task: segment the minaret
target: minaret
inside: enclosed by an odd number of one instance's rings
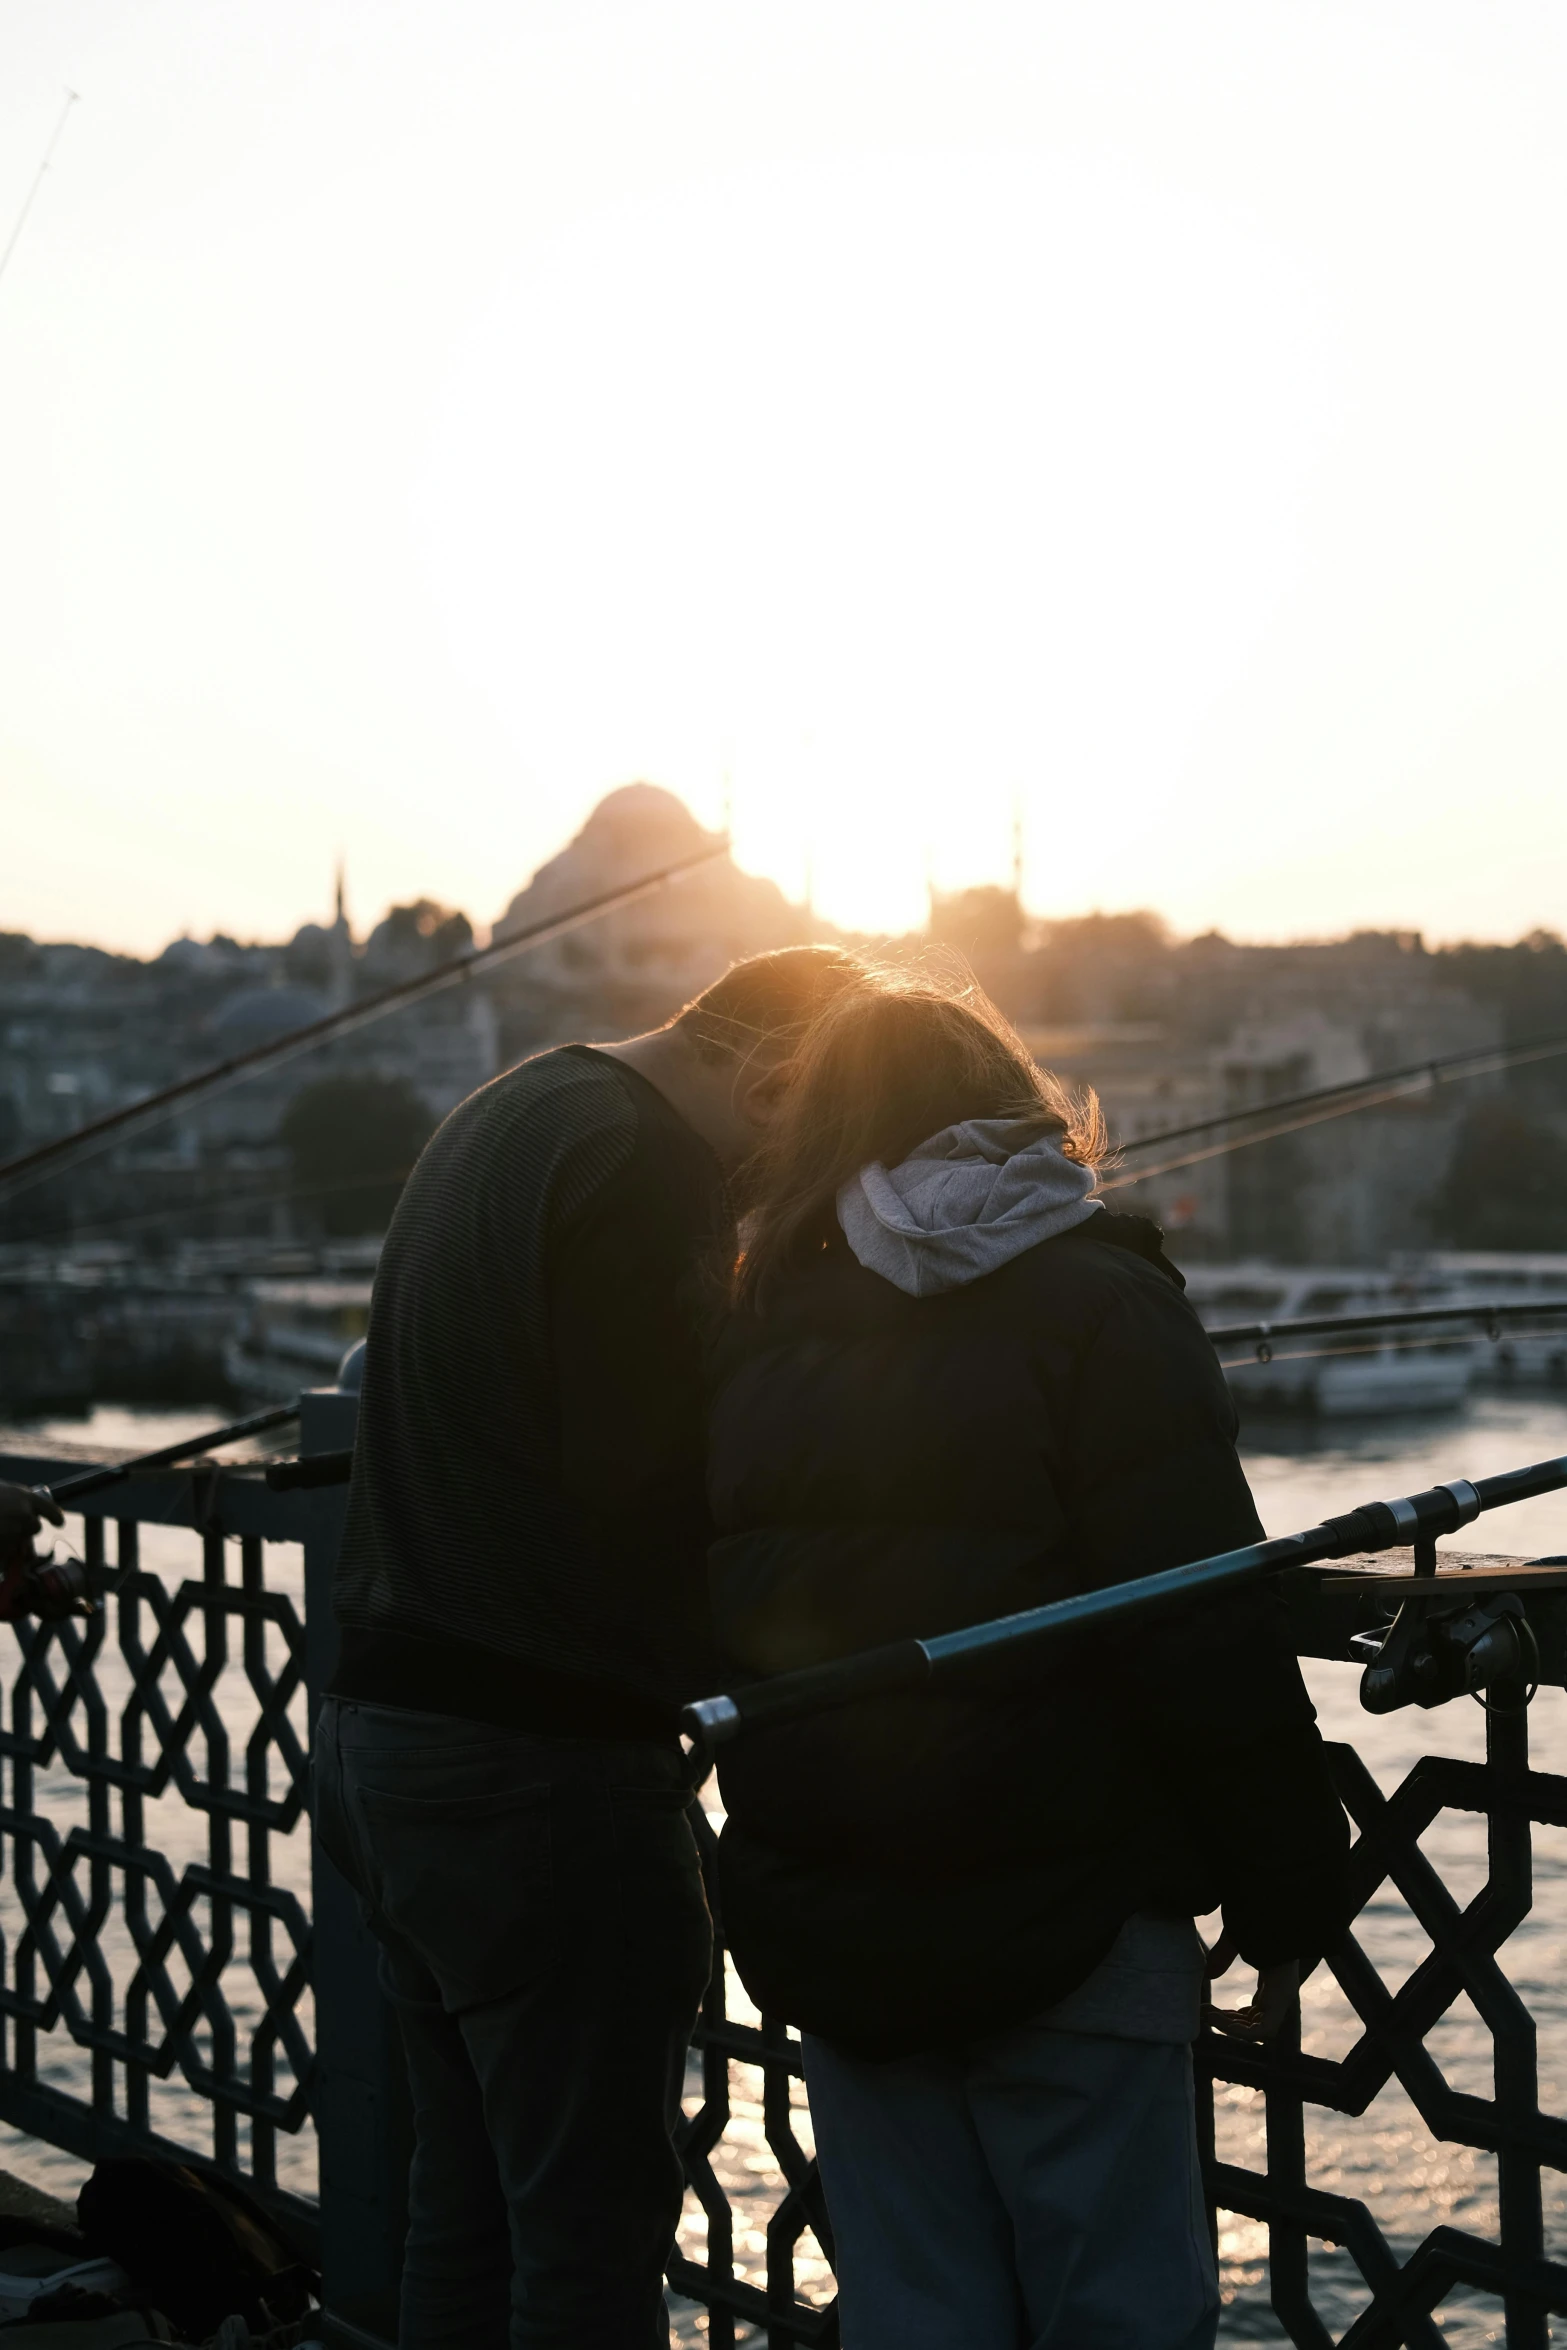
[[[354,950],[352,933],[346,911],[346,861],[340,854],[335,868],[335,916],[331,931],[331,990],[336,1005],[346,1004],[352,998]]]

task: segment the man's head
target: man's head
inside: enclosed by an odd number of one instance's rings
[[[682,1009],[672,1026],[704,1060],[741,1066],[760,1056],[775,1065],[789,1056],[816,1016],[849,987],[866,983],[867,967],[852,953],[834,946],[817,945],[786,948],[741,959]]]
[[[723,1164],[734,1168],[752,1152],[785,1086],[790,1059],[817,1014],[849,988],[868,984],[869,970],[853,953],[827,945],[783,949],[737,961],[724,975],[691,1001],[666,1028],[608,1050],[640,1069],[711,1146]]]

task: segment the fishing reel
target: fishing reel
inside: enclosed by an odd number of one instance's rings
[[[41,1557],[29,1550],[9,1560],[0,1576],[0,1622],[13,1622],[26,1616],[56,1622],[69,1617],[90,1617],[98,1612],[91,1594],[88,1570],[84,1562],[73,1555]]]
[[[1360,1703],[1367,1712],[1385,1714],[1413,1704],[1429,1710],[1466,1694],[1493,1712],[1522,1712],[1537,1689],[1540,1663],[1538,1644],[1518,1594],[1505,1592],[1470,1601],[1419,1595],[1403,1601],[1388,1627],[1354,1634],[1349,1643],[1352,1656],[1366,1665],[1360,1684]]]
[[[53,1622],[74,1616],[90,1616],[97,1612],[86,1564],[74,1555],[39,1554],[33,1540],[45,1520],[60,1525],[64,1515],[47,1488],[0,1487],[0,1622],[14,1622],[27,1616]]]

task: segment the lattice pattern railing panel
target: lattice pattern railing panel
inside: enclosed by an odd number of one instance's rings
[[[1529,1769],[1527,1719],[1491,1715],[1485,1763],[1426,1755],[1387,1796],[1352,1747],[1331,1748],[1336,1780],[1357,1832],[1353,1861],[1357,1927],[1329,1961],[1341,1995],[1331,2053],[1301,2053],[1298,2034],[1266,2051],[1210,2041],[1200,2057],[1220,2087],[1215,2199],[1228,2212],[1267,2225],[1271,2303],[1290,2341],[1322,2350],[1335,2339],[1322,2306],[1360,2305],[1337,2339],[1350,2350],[1405,2343],[1428,2350],[1453,2338],[1433,2315],[1446,2304],[1497,2302],[1512,2350],[1546,2350],[1550,2314],[1567,2314],[1567,2267],[1547,2255],[1543,2174],[1567,2171],[1567,2120],[1540,2104],[1535,2016],[1506,1971],[1505,1951],[1533,1902],[1532,1824],[1567,1825],[1567,1779]],[[1411,2127],[1390,2110],[1377,2134],[1383,2146],[1406,2147],[1415,2193],[1400,2216],[1439,2200],[1463,2201],[1471,2224],[1426,2226],[1403,2253],[1366,2198],[1317,2184],[1313,2172],[1350,2169],[1346,2161],[1307,2161],[1307,2110],[1366,2117],[1382,2102],[1408,2109]],[[1484,1876],[1454,1893],[1425,1848],[1444,1813],[1479,1815],[1487,1822]],[[1420,2170],[1420,2131],[1433,2146],[1469,2153],[1460,2195]],[[1265,2127],[1248,2142],[1234,2127],[1236,2089],[1254,2091]],[[1383,1931],[1374,1957],[1364,1927],[1381,1903]],[[1389,1891],[1403,1910],[1386,1932]]]
[[[190,2147],[269,2187],[308,2195],[315,2176],[302,1560],[290,1543],[88,1519],[83,1538],[107,1594],[92,1623],[18,1629],[0,1745],[0,2112],[87,2160],[110,2143]],[[1561,1944],[1535,1932],[1535,1839],[1553,1848],[1543,1883],[1553,1901],[1567,1889],[1567,1780],[1528,1767],[1526,1721],[1492,1719],[1485,1762],[1459,1754],[1417,1757],[1417,1740],[1452,1738],[1450,1715],[1361,1724],[1344,1689],[1359,1746],[1409,1763],[1384,1790],[1351,1745],[1334,1748],[1340,1788],[1356,1826],[1357,1930],[1307,1990],[1308,2042],[1257,2052],[1223,2041],[1201,2052],[1215,2078],[1216,2183],[1228,2277],[1245,2281],[1248,2316],[1228,2337],[1350,2349],[1486,2339],[1499,2311],[1514,2350],[1545,2350],[1551,2313],[1567,2313],[1567,1985],[1541,1957]],[[837,2345],[830,2245],[794,2036],[754,2014],[726,1967],[715,1975],[693,2057],[683,2136],[691,2193],[673,2285],[706,2308],[706,2342]],[[1278,2317],[1255,2323],[1264,2273]]]
[[[693,2050],[681,2140],[688,2181],[686,2208],[671,2286],[706,2305],[709,2314],[705,2340],[717,2350],[734,2350],[735,2343],[765,2340],[771,2350],[802,2344],[837,2350],[838,2334],[831,2273],[832,2243],[816,2165],[797,2034],[758,2015],[720,1952]],[[712,1894],[715,1837],[706,1815],[693,1810]]]
[[[297,1549],[260,1540],[87,1518],[83,1546],[105,1593],[101,1612],[89,1621],[15,1627],[19,1655],[0,1727],[0,2004],[7,2110],[44,2135],[50,2116],[29,2120],[31,2092],[78,2109],[53,2117],[84,2153],[107,2134],[191,2147],[267,2188],[307,2195],[314,2188],[313,2069],[302,1570]]]

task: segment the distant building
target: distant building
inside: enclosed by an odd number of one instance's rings
[[[393,912],[374,935],[375,956],[358,949],[345,912],[341,876],[331,925],[305,924],[285,946],[178,939],[151,961],[14,938],[0,942],[0,1157],[14,1155],[219,1062],[237,1058],[450,951],[453,923],[471,940],[467,922],[425,905]],[[283,1234],[293,1227],[289,1157],[277,1138],[282,1119],[300,1087],[326,1077],[373,1074],[410,1085],[437,1118],[494,1074],[499,1065],[497,1009],[481,989],[462,989],[220,1087],[61,1177],[0,1203],[0,1239],[44,1239],[76,1230],[155,1247],[191,1230]]]
[[[1060,1002],[1093,1006],[1103,1016],[1075,1027],[1022,1020],[1031,1047],[1043,1062],[1100,1092],[1113,1138],[1125,1143],[1429,1060],[1493,1047],[1502,1037],[1497,1013],[1449,982],[1442,964],[1408,934],[1369,934],[1319,945],[1249,947],[1214,938],[1172,944],[1145,917],[1094,918],[1049,926],[1041,945],[988,975],[1006,1009]],[[1190,1154],[1193,1162],[1118,1188],[1115,1204],[1155,1216],[1190,1255],[1268,1257],[1297,1262],[1373,1263],[1436,1238],[1430,1217],[1464,1124],[1489,1082],[1483,1076],[1205,1158],[1196,1155],[1223,1136],[1196,1137],[1165,1152],[1130,1154],[1120,1175]]]
[[[155,1248],[189,1233],[288,1236],[307,1228],[278,1130],[300,1087],[327,1077],[375,1075],[409,1085],[436,1118],[510,1062],[560,1039],[618,1038],[661,1022],[737,958],[821,934],[772,882],[747,875],[674,794],[642,782],[610,793],[507,906],[494,931],[499,940],[706,851],[707,860],[679,879],[454,989],[221,1090],[69,1175],[0,1204],[0,1239],[89,1230]],[[1042,922],[1026,917],[1014,885],[933,896],[929,943],[965,957],[1044,1063],[1101,1093],[1113,1138],[1129,1143],[1352,1078],[1495,1045],[1503,1029],[1484,954],[1430,954],[1412,933],[1367,934],[1319,944],[1247,947],[1215,935],[1178,942],[1147,912]],[[178,939],[149,963],[88,948],[0,936],[0,1158],[444,961],[472,941],[467,919],[425,898],[390,910],[362,943],[353,936],[340,874],[332,922],[304,924],[285,945]],[[1129,1157],[1115,1204],[1155,1215],[1186,1255],[1367,1263],[1441,1240],[1439,1203],[1465,1119],[1486,1116],[1484,1077],[1156,1173],[1140,1171],[1204,1145]],[[1549,979],[1561,950],[1523,941],[1521,981]]]
[[[741,955],[805,939],[806,920],[773,883],[744,874],[673,793],[640,783],[609,794],[569,843],[513,898],[495,931],[500,938],[707,850],[719,851],[697,870],[567,936],[521,953],[492,977],[436,995],[216,1090],[59,1181],[0,1206],[0,1240],[81,1231],[128,1233],[151,1244],[188,1228],[284,1237],[296,1219],[280,1125],[301,1087],[337,1077],[374,1076],[410,1085],[436,1119],[512,1061],[557,1039],[621,1036],[660,1022]],[[88,948],[0,938],[0,1158],[73,1130],[94,1116],[283,1036],[388,985],[433,968],[473,944],[468,919],[426,898],[390,910],[362,943],[353,936],[340,871],[332,922],[303,924],[284,945],[178,939],[149,963]]]
[[[1222,1082],[1209,1054],[1160,1023],[1113,1022],[1056,1028],[1023,1023],[1021,1034],[1037,1060],[1076,1087],[1091,1087],[1099,1097],[1112,1141],[1122,1145],[1205,1120],[1222,1110]],[[1193,1166],[1118,1189],[1109,1204],[1124,1211],[1150,1216],[1179,1239],[1186,1254],[1221,1255],[1228,1252],[1230,1229],[1229,1160],[1215,1157]],[[1106,1171],[1110,1180],[1137,1172],[1136,1156]]]
[[[813,933],[804,910],[790,904],[774,882],[742,873],[725,850],[693,871],[561,938],[531,950],[497,975],[492,988],[503,1009],[508,1058],[558,1038],[623,1036],[661,1022],[739,957],[806,941]],[[676,795],[644,782],[615,790],[596,806],[579,832],[509,903],[492,936],[503,940],[547,918],[705,851],[721,851],[722,835],[705,830]]]

